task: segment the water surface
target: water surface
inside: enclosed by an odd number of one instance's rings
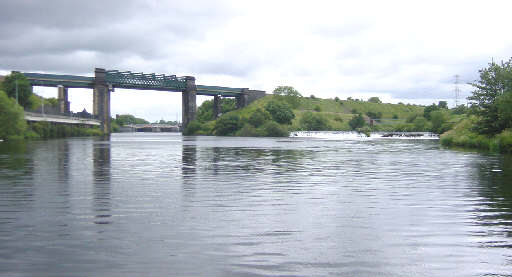
[[[0,143],[0,276],[375,276],[461,276],[510,275],[512,256],[512,158],[508,156],[449,150],[439,146],[437,140],[425,139],[364,138],[340,135],[269,138],[185,137],[174,134],[112,134],[111,140],[78,138],[20,143]]]

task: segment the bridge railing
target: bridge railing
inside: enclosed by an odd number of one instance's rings
[[[56,110],[50,106],[51,107],[45,107],[44,110],[41,106],[37,109],[29,109],[25,108],[24,111],[27,112],[34,114],[47,115],[65,117],[74,118],[99,120],[99,116],[91,114],[84,110],[84,111],[76,113],[72,112],[68,113],[62,113]]]

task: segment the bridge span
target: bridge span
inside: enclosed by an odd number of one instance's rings
[[[26,121],[41,122],[49,122],[67,124],[78,124],[82,125],[101,126],[101,121],[94,119],[82,118],[70,116],[37,113],[24,111],[24,117]]]
[[[236,98],[237,108],[242,108],[258,98],[265,96],[265,91],[255,90],[251,90],[247,88],[235,88],[216,86],[196,85],[194,76],[178,77],[175,75],[134,73],[129,71],[107,70],[100,68],[95,68],[94,77],[71,75],[65,75],[34,73],[24,72],[22,73],[29,81],[32,86],[58,87],[58,91],[59,109],[62,114],[70,114],[70,104],[68,98],[68,88],[86,88],[93,89],[93,115],[99,119],[102,131],[106,134],[110,134],[110,121],[111,117],[110,102],[110,94],[117,88],[125,89],[152,90],[175,92],[182,92],[182,127],[185,128],[195,117],[197,107],[196,104],[196,95],[205,95],[214,97],[214,111],[216,118],[221,112],[220,101],[221,97],[232,97]]]

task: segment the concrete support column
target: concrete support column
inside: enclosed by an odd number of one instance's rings
[[[70,103],[68,100],[68,88],[67,88],[63,86],[58,86],[58,94],[59,108],[59,112],[65,114],[70,114]]]
[[[214,118],[218,118],[221,113],[222,113],[221,108],[221,96],[219,95],[215,95],[214,97],[213,108]]]
[[[236,97],[236,105],[237,109],[239,109],[243,108],[248,105],[248,89],[243,89],[241,94],[237,96]]]
[[[106,134],[110,134],[110,91],[106,82],[106,73],[105,69],[97,68],[95,70],[95,80],[93,102],[93,113],[98,116],[98,119],[102,122],[101,126],[101,130]]]
[[[196,89],[195,78],[191,76],[186,76],[186,88],[182,94],[182,126],[183,130],[189,123],[195,119],[196,109]]]

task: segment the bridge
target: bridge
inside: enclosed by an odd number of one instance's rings
[[[265,91],[251,90],[247,88],[235,88],[216,86],[196,85],[194,76],[189,76],[179,77],[175,75],[134,73],[129,71],[107,70],[100,68],[95,68],[94,77],[71,75],[63,75],[21,72],[29,81],[32,86],[58,87],[59,111],[64,114],[69,114],[70,110],[70,104],[68,98],[68,88],[84,88],[93,89],[93,115],[98,117],[101,126],[101,130],[106,134],[110,134],[110,120],[111,116],[110,109],[110,93],[115,91],[116,88],[125,89],[152,90],[174,92],[182,92],[182,125],[184,129],[191,121],[195,119],[196,108],[196,95],[214,96],[214,113],[216,117],[221,113],[220,101],[221,97],[232,97],[236,98],[237,108],[242,108],[258,98],[265,96]]]
[[[169,124],[149,123],[151,124],[132,124],[121,126],[120,132],[179,132],[182,126]]]
[[[24,111],[24,117],[26,121],[39,122],[49,122],[65,124],[73,124],[84,125],[97,126],[101,126],[101,121],[96,119],[90,118],[92,119],[61,115],[47,114],[30,112]]]

